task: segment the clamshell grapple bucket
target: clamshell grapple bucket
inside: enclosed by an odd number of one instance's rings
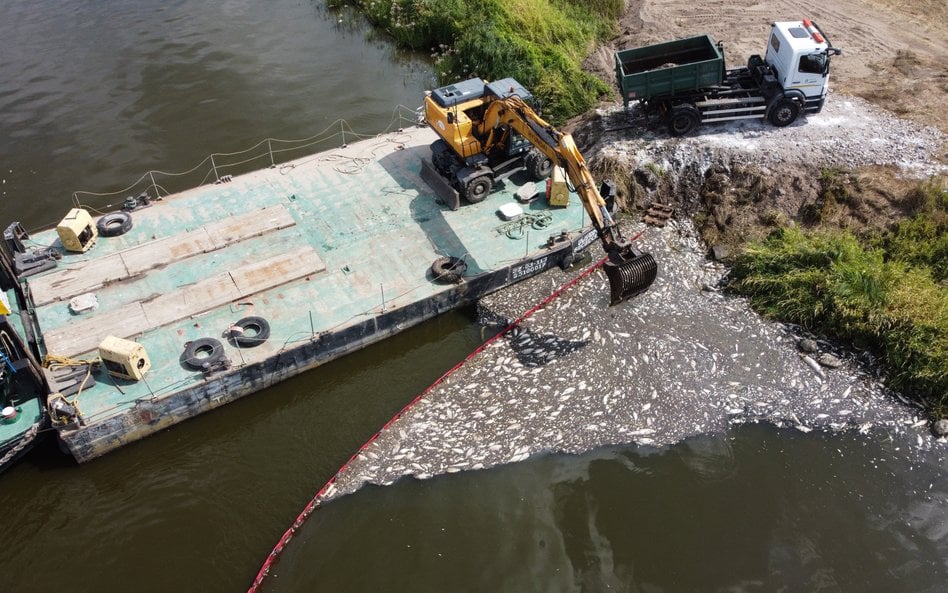
[[[603,266],[610,284],[610,305],[616,305],[645,290],[650,286],[657,276],[657,265],[654,259],[650,254],[641,252],[630,247],[626,247],[610,253],[608,259]]]

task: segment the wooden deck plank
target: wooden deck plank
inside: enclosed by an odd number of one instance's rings
[[[208,235],[217,247],[221,248],[249,238],[259,236],[296,225],[295,221],[287,209],[282,205],[261,209],[238,215],[232,216],[217,222],[205,225]]]
[[[127,249],[121,252],[71,266],[31,280],[30,285],[35,305],[40,306],[60,300],[69,299],[79,294],[96,290],[108,283],[126,279],[156,268],[200,254],[224,248],[247,239],[290,227],[296,224],[288,210],[282,204],[274,207],[259,209],[228,217],[191,231],[179,233]]]
[[[124,279],[128,276],[128,271],[119,254],[114,254],[102,258],[73,263],[69,267],[54,271],[49,274],[30,279],[29,284],[34,304],[40,306],[57,301],[70,299],[75,296],[88,292],[108,283]]]
[[[75,356],[95,350],[100,342],[107,336],[112,335],[123,338],[128,338],[142,333],[150,327],[140,302],[133,302],[107,313],[101,313],[47,332],[43,334],[47,352],[53,354],[68,356]]]
[[[258,209],[210,223],[199,229],[171,236],[121,252],[131,276],[165,264],[230,246],[247,239],[292,226],[296,224],[289,212],[281,205],[272,208]]]
[[[125,263],[131,277],[169,263],[218,249],[205,227],[167,237],[125,250],[119,254]]]
[[[325,271],[326,267],[315,251],[310,247],[305,247],[293,251],[253,263],[231,271],[231,276],[240,293],[240,297],[245,297],[260,291],[283,284],[304,276]]]
[[[305,276],[325,271],[326,267],[312,247],[305,247],[291,252],[242,266],[145,301],[130,303],[110,312],[93,314],[81,321],[44,333],[48,352],[68,356],[74,356],[94,350],[105,336],[111,335],[126,338],[185,319],[258,292],[284,284]]]
[[[206,279],[155,298],[142,304],[151,327],[159,327],[195,315],[240,298],[240,294],[229,273],[224,272]]]

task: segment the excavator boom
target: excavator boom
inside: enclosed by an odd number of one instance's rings
[[[523,98],[530,94],[512,78],[488,86],[477,78],[434,91],[443,102],[445,96],[477,95],[467,99],[460,98],[443,108],[429,95],[425,101],[425,116],[427,123],[443,138],[431,146],[440,174],[454,171],[469,172],[471,163],[476,161],[478,170],[484,168],[484,156],[509,143],[513,130],[524,138],[552,164],[562,167],[587,212],[608,256],[604,268],[610,283],[610,304],[615,305],[648,288],[657,276],[657,265],[651,255],[634,249],[622,236],[618,225],[609,212],[583,157],[571,135],[558,130],[541,118]],[[458,178],[445,180],[453,187],[464,189],[465,183],[458,173]],[[484,199],[481,194],[468,193],[468,201]],[[448,158],[456,160],[459,164],[453,168],[443,163]],[[536,167],[541,171],[553,168]]]

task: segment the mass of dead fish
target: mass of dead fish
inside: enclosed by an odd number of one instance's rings
[[[653,254],[659,263],[660,275],[648,291],[616,307],[608,307],[608,285],[602,271],[592,274],[473,357],[394,421],[336,477],[333,493],[322,496],[325,501],[355,491],[365,483],[389,484],[408,474],[420,478],[520,461],[542,452],[582,453],[610,444],[668,445],[697,434],[725,431],[730,425],[761,421],[803,432],[882,429],[896,435],[911,431],[926,448],[936,444],[923,427],[919,407],[900,401],[883,387],[871,368],[844,352],[833,353],[846,362],[840,369],[825,370],[811,357],[797,352],[798,330],[764,320],[750,310],[745,300],[706,287],[718,285],[725,269],[705,260],[702,247],[691,227],[675,222],[662,229],[649,229],[640,248]],[[480,305],[483,320],[496,323],[510,321],[579,272],[550,272],[485,298]]]

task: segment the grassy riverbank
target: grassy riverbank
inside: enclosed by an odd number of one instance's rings
[[[623,0],[327,0],[327,6],[336,9],[351,7],[365,15],[374,26],[387,32],[399,47],[429,51],[435,60],[441,84],[477,76],[490,80],[513,76],[544,102],[544,115],[556,123],[593,108],[598,97],[610,93],[611,87],[594,76],[582,71],[580,65],[596,44],[614,34],[624,5]]]
[[[806,232],[794,227],[779,228],[766,239],[751,244],[735,261],[732,288],[751,299],[752,305],[767,316],[796,323],[821,334],[867,348],[881,356],[888,370],[889,386],[927,401],[935,417],[948,417],[948,197],[944,180],[934,179],[919,185],[913,195],[917,212],[896,225],[892,230],[860,239],[845,231],[817,230]]]

